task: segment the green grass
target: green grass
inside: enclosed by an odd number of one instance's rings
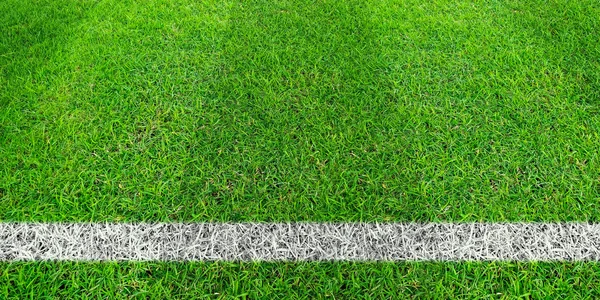
[[[10,265],[0,265],[0,298],[34,299],[55,298],[84,299],[88,298],[105,299],[123,298],[144,299],[197,298],[231,299],[397,299],[415,298],[424,299],[594,299],[600,297],[600,264],[572,263],[405,263],[401,264],[381,263],[186,263],[14,263]]]
[[[436,1],[425,5],[418,1],[144,1],[62,1],[1,1],[0,65],[1,69],[0,156],[0,220],[41,221],[305,221],[476,221],[540,221],[599,220],[600,180],[600,34],[600,5],[595,1]]]
[[[411,0],[331,1],[182,1],[152,0],[146,1],[0,0],[0,221],[600,221],[600,5],[596,0],[416,1]],[[499,293],[516,297],[531,292],[533,298],[580,296],[598,297],[596,264],[317,264],[123,264],[16,263],[0,265],[2,294],[22,296],[43,291],[45,295],[71,297],[86,289],[85,295],[113,295],[178,296],[219,292],[232,296],[247,293],[256,298],[298,291],[298,295],[387,297],[401,293],[441,298]]]

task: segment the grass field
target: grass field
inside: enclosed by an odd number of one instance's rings
[[[0,0],[0,221],[8,221],[412,221],[600,221],[600,3],[594,0],[419,1],[407,0],[333,1],[186,1],[150,0],[146,1]],[[388,296],[400,293],[436,297],[503,293],[492,297],[517,296],[533,291],[535,298],[577,295],[599,296],[598,265],[566,263],[524,264],[494,263],[333,264],[159,264],[2,263],[0,269],[1,296],[25,296],[35,292],[66,297],[86,289],[89,297],[102,295],[175,296],[220,292],[229,296],[249,293],[252,298],[267,297],[269,291],[328,296]]]
[[[83,263],[37,263],[18,263],[2,267],[0,282],[0,295],[18,295],[22,299],[63,298],[152,298],[157,299],[176,298],[307,299],[401,299],[412,298],[435,299],[558,299],[594,299],[599,298],[600,264],[568,263],[555,264],[549,263],[385,263],[217,263]]]

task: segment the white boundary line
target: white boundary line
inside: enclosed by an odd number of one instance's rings
[[[327,261],[335,260],[356,261],[478,261],[503,260],[525,261],[554,260],[573,260],[600,261],[600,224],[574,223],[337,223],[101,223],[0,223],[0,261],[66,260],[87,261],[213,261],[217,260],[240,261]]]

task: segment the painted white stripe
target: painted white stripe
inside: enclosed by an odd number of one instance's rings
[[[337,260],[370,261],[440,260],[444,261],[483,260],[577,260],[600,261],[600,224],[573,223],[318,223],[130,223],[0,223],[0,261],[29,260],[135,260],[212,261],[216,260],[243,261],[255,260],[268,261],[290,260],[294,261]]]

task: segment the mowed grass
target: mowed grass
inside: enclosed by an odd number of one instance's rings
[[[416,263],[234,263],[65,263],[38,262],[2,265],[0,272],[0,297],[7,299],[91,299],[307,299],[526,299],[597,299],[600,295],[600,266],[596,263],[591,264],[579,263]]]
[[[405,0],[337,1],[180,1],[152,0],[146,1],[0,0],[0,221],[558,221],[600,221],[600,6],[597,1],[419,1]],[[187,296],[267,298],[392,298],[404,295],[425,298],[480,297],[497,298],[598,298],[598,264],[589,263],[318,263],[35,263],[0,263],[0,298],[174,298]]]
[[[12,221],[560,221],[600,219],[600,115],[600,6],[597,1],[408,1],[390,0],[356,1],[67,1],[5,1],[0,2],[0,146],[0,220]]]

